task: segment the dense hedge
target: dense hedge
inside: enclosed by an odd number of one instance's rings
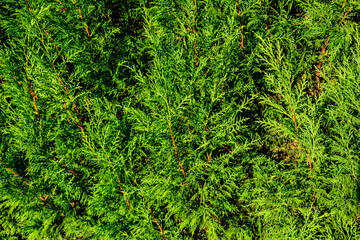
[[[358,26],[360,18],[360,2],[355,0],[250,0],[246,1],[234,0],[129,0],[125,1],[109,0],[0,0],[0,238],[11,239],[310,239],[360,239],[360,167],[360,114],[360,36]]]

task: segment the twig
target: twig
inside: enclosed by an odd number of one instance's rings
[[[292,108],[290,107],[292,114],[292,119],[295,125],[297,132],[298,135],[299,133],[299,132],[295,116],[295,114]],[[312,163],[307,153],[306,154],[307,158],[309,163],[310,171],[312,171]],[[302,149],[305,151],[305,150],[304,146]],[[299,143],[302,143],[300,142],[302,141],[298,140]],[[290,101],[290,96],[289,98],[289,103]]]
[[[18,178],[25,184],[30,188],[30,186],[28,182],[24,180],[14,171],[10,168],[6,166],[6,164],[4,162],[0,161],[3,166],[14,175]],[[46,204],[51,206],[52,208],[52,205],[51,204],[47,202],[48,196],[47,194],[45,197],[40,196],[39,199],[45,203]],[[65,216],[62,212],[61,215],[61,216]]]
[[[192,134],[194,132],[192,131],[194,130],[190,129],[190,124],[189,120],[187,121],[188,129]]]
[[[29,186],[29,183],[21,178],[18,174],[11,169],[12,168],[7,167],[5,163],[1,161],[2,165],[11,172],[11,173],[17,177],[24,183],[28,186]]]
[[[317,95],[319,95],[321,89],[320,86],[320,69],[322,64],[321,59],[322,61],[322,55],[325,53],[326,47],[329,41],[327,36],[327,39],[324,44],[321,51],[320,60],[317,66],[316,81],[316,82]]]
[[[317,95],[321,94],[320,93],[321,88],[320,87],[320,69],[322,64],[321,60],[324,58],[322,56],[324,55],[326,48],[329,42],[328,38],[330,37],[328,35],[326,39],[326,40],[323,46],[321,51],[320,60],[317,66],[317,70],[315,78],[316,78],[316,85]],[[348,11],[344,14],[343,18],[340,20],[339,25],[343,22],[346,17],[351,10],[352,8],[350,7]],[[345,1],[342,7],[343,9],[345,6],[346,1]]]
[[[40,117],[38,109],[36,102],[36,100],[34,99],[38,98],[34,93],[32,83],[29,76],[26,69],[26,74],[30,84],[30,91],[29,91],[32,96],[33,100],[33,102],[35,109],[37,113],[37,117],[38,121],[40,121]],[[26,66],[28,66],[28,62],[26,62]],[[14,78],[16,81],[15,75]]]
[[[33,99],[33,103],[35,107],[37,114],[38,121],[40,121],[40,117],[38,109],[36,102],[36,100],[34,99],[39,98],[34,94],[31,80],[29,78],[30,86],[30,94],[32,95]]]
[[[67,169],[67,167],[68,168],[66,164],[62,164],[62,166],[68,170],[67,171],[73,174],[74,175],[78,176],[79,175],[70,169]]]
[[[121,184],[119,177],[118,176],[118,181],[120,188],[120,189],[122,192],[124,196],[124,192],[122,187]],[[130,211],[131,209],[130,204],[128,199],[129,198],[125,197],[127,202],[127,204],[129,208]]]
[[[67,106],[64,100],[63,99],[63,103],[66,109],[70,115],[71,118],[73,118],[72,114],[71,113],[67,107]],[[83,129],[82,124],[80,125],[74,120],[72,121],[80,128],[83,133],[84,131],[84,127]]]
[[[291,108],[293,107],[290,107],[292,114],[292,119],[295,125],[297,133],[298,135],[299,132],[296,120],[295,114],[293,109]],[[288,99],[290,103],[290,96],[288,96]]]
[[[152,215],[155,222],[159,228],[160,230],[160,234],[163,235],[163,230],[161,226],[158,222],[156,218],[155,217],[153,212],[149,206],[149,203],[147,203],[150,211]],[[164,236],[164,239],[168,239],[167,238],[164,234],[163,238]]]
[[[30,13],[31,11],[31,10],[29,6],[29,4],[27,0],[25,0],[25,2],[29,11]]]
[[[295,116],[293,109],[290,107],[292,114],[292,118],[294,119],[292,119],[295,125],[297,131],[297,135],[299,131],[298,128]]]
[[[169,121],[168,123],[170,131],[173,144],[175,152],[175,155],[180,167],[184,177],[186,177],[186,175],[182,165],[179,159],[178,154],[177,148],[174,137],[172,130],[171,122],[171,118],[170,109],[167,99],[165,99],[167,105],[169,117]]]
[[[5,67],[8,66],[4,63],[3,63],[1,59],[0,58],[0,63],[2,63],[4,67],[5,65]]]
[[[171,124],[169,121],[169,126],[171,134],[171,136],[175,152],[175,155],[180,167],[184,177],[186,177],[186,175],[184,171],[183,167],[179,159],[178,155],[177,148],[174,138],[172,130]]]
[[[310,170],[311,172],[312,170],[312,163],[307,153],[306,154],[306,155],[308,159]],[[303,149],[305,150],[304,147]]]
[[[347,0],[345,0],[342,6],[342,8],[346,8],[345,7]]]
[[[84,20],[81,12],[81,10],[78,5],[76,0],[75,1],[75,3],[78,9],[80,16],[81,20],[85,21]],[[91,38],[88,27],[86,25],[84,21],[84,24],[88,37]]]
[[[75,103],[74,102],[73,105],[77,113],[80,124],[79,124],[74,120],[73,120],[76,125],[80,128],[83,133],[84,131],[83,125],[81,121],[82,117],[81,117],[79,112]],[[64,84],[64,83],[61,79],[58,72],[57,72],[55,67],[54,62],[52,64],[53,68],[55,71],[60,82],[64,87],[64,88],[70,99],[73,103],[73,100],[72,97],[71,97],[69,92]],[[69,113],[71,117],[72,118],[73,118],[64,100],[63,103],[65,107]]]
[[[203,171],[206,171],[207,166],[209,163],[211,157],[211,153],[209,154],[207,154],[207,162],[205,166]]]
[[[266,21],[265,22],[266,29],[268,33],[268,36],[272,37],[270,36],[272,36],[270,32],[268,31],[270,30],[268,25]],[[264,5],[262,1],[260,0],[260,5],[261,9],[263,9],[263,5]]]
[[[316,196],[314,191],[312,200],[313,202],[312,209],[315,210],[315,206],[314,203]]]
[[[242,49],[244,57],[245,55],[244,40],[243,29],[241,21],[241,13],[239,4],[239,0],[237,0],[237,7],[240,24],[241,32],[241,39],[240,46]]]
[[[348,11],[345,13],[343,17],[339,23],[339,25],[343,22],[347,15],[351,10],[353,8],[350,7]]]
[[[353,175],[356,181],[358,181],[358,180],[354,172],[353,171]]]
[[[17,173],[10,168],[6,166],[6,164],[1,161],[2,165],[7,169],[14,175],[17,177],[25,184],[29,187],[30,187],[29,183],[21,178]],[[46,204],[52,206],[51,204],[47,202],[48,196],[47,194],[45,197],[40,196],[39,199],[45,203]],[[61,215],[64,216],[63,212]]]
[[[49,195],[47,195],[44,197],[40,196],[40,200],[41,200],[46,203],[48,202],[46,202]]]
[[[99,10],[101,14],[102,14],[105,19],[108,19],[104,13],[103,14],[100,8]]]
[[[194,11],[193,26],[194,42],[195,58],[195,65],[197,66],[199,65],[198,60],[197,52],[196,39],[196,24],[195,20],[196,10],[196,0],[194,0],[193,7],[194,5]]]

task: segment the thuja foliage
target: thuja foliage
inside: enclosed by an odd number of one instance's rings
[[[0,8],[0,237],[7,239],[358,239],[360,235],[360,167],[360,132],[360,36],[358,26],[360,15],[360,2],[353,0],[246,0],[182,0],[176,1],[126,0],[60,0],[1,0]]]

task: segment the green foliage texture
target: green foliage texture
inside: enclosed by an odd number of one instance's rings
[[[360,2],[355,0],[137,0],[0,0],[0,239],[137,239],[360,239],[360,132],[360,36],[358,25],[360,18]]]

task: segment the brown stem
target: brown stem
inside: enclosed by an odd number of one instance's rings
[[[34,100],[38,97],[34,94],[31,80],[29,80],[30,84],[30,94],[32,95],[33,99],[33,101],[37,114],[38,121],[40,121],[40,117],[37,105],[36,104],[36,100]]]
[[[158,222],[156,218],[155,217],[153,212],[149,206],[149,203],[147,203],[150,211],[152,215],[155,222],[159,228],[160,230],[160,234],[163,235],[163,230],[161,226]],[[168,238],[166,236],[162,236],[166,239]]]
[[[224,87],[224,82],[222,85],[222,93],[225,94]],[[224,102],[224,98],[223,97],[222,102]],[[222,104],[220,103],[219,103],[220,105]],[[225,82],[225,79],[224,80]]]
[[[49,34],[46,30],[45,28],[44,31],[46,34],[46,35],[50,35]],[[60,49],[59,48],[56,44],[55,42],[54,45],[56,48],[56,49]],[[60,55],[61,58],[64,58],[62,57],[64,56]],[[54,42],[54,41],[52,38],[51,40]],[[54,67],[54,62],[53,65]]]
[[[311,172],[312,170],[312,163],[307,153],[306,155],[308,159],[310,170]]]
[[[81,20],[85,21],[84,20],[81,12],[81,10],[78,5],[76,0],[75,1],[75,3],[78,9],[80,16]],[[89,31],[89,30],[85,23],[84,22],[85,28],[85,29],[89,38],[91,37]]]
[[[291,108],[293,107],[290,107],[292,114],[292,119],[295,125],[297,131],[297,135],[299,132],[296,120],[295,114],[293,109]],[[290,96],[288,96],[288,99],[290,103]]]
[[[4,167],[10,171],[10,172],[21,180],[22,180],[22,182],[26,184],[28,187],[29,185],[29,183],[21,178],[18,174],[11,169],[12,168],[7,167],[5,163],[1,162]]]
[[[295,125],[297,132],[298,135],[299,133],[299,132],[295,116],[295,114],[292,108],[290,107],[292,114],[292,119]],[[309,163],[310,171],[312,171],[312,163],[307,153],[306,154],[307,158]],[[305,150],[304,147],[303,150]],[[299,140],[298,142],[300,142]],[[290,102],[290,99],[289,100]]]
[[[214,217],[215,216],[211,215],[211,218],[218,223],[222,224],[222,222]]]
[[[83,133],[84,131],[83,125],[81,120],[82,118],[75,103],[73,103],[73,105],[77,113],[80,124],[78,124],[75,120],[74,122],[81,130]],[[73,100],[71,96],[70,97],[69,91],[68,91],[66,86],[65,86],[63,81],[61,79],[58,72],[57,72],[55,67],[54,62],[52,64],[53,68],[55,71],[60,82],[64,87],[65,90],[69,97],[72,102]],[[72,115],[66,105],[65,100],[63,103],[72,118]]]
[[[159,224],[155,217],[153,212],[152,211],[150,207],[149,210],[150,210],[155,222],[159,228],[160,229],[160,233],[163,234],[163,230],[161,226]]]
[[[207,166],[209,163],[211,157],[211,153],[209,154],[207,154],[207,162],[205,166],[203,171],[206,171]]]
[[[72,121],[80,128],[82,132],[84,132],[84,128],[83,128],[82,124],[80,125],[74,120]],[[63,103],[66,109],[70,115],[71,118],[73,118],[72,114],[71,113],[67,107],[66,103],[65,102],[64,100]]]
[[[353,171],[353,175],[356,181],[358,181],[358,180],[354,172]]]
[[[192,131],[189,126],[190,124],[189,120],[187,121],[188,129],[191,133],[193,133],[193,129]]]
[[[346,8],[345,7],[347,0],[345,0],[342,6],[342,8]]]
[[[269,36],[272,36],[270,32],[269,34],[269,27],[266,21],[265,22],[266,29],[267,31]],[[263,5],[264,5],[262,1],[260,1],[260,5],[261,9],[263,9]]]
[[[67,169],[67,171],[73,174],[74,175],[78,176],[78,174],[77,174],[73,171],[70,169],[69,170],[66,164],[62,164],[63,167]]]
[[[330,37],[328,36],[323,46],[321,51],[320,60],[317,66],[317,70],[315,78],[316,78],[316,85],[317,95],[319,95],[321,89],[320,86],[320,69],[322,64],[321,59],[322,61],[322,55],[325,53],[326,47],[327,46],[329,42],[328,38]],[[352,8],[350,7],[348,11],[345,13],[343,17],[339,23],[340,26],[342,22],[343,22],[346,17],[351,10]],[[345,1],[342,7],[343,9],[345,6],[346,1]]]
[[[25,184],[29,187],[30,187],[29,183],[21,178],[18,174],[11,169],[12,168],[7,167],[5,163],[1,162],[3,166],[7,169],[13,174],[17,177]],[[45,197],[40,196],[39,199],[45,203],[46,204],[51,206],[51,204],[47,202],[48,196],[47,194]],[[65,216],[62,212],[61,216]]]
[[[186,177],[186,175],[182,165],[179,159],[178,154],[177,148],[174,137],[171,124],[171,117],[169,104],[166,98],[165,100],[167,105],[169,117],[169,121],[168,123],[170,131],[173,144],[175,152],[175,155],[180,167],[184,177]]]
[[[49,195],[47,195],[44,197],[40,196],[40,200],[41,200],[46,203],[48,202],[46,202]]]
[[[29,6],[29,4],[27,0],[25,0],[28,10],[31,12],[31,10]]]
[[[241,21],[241,13],[239,4],[239,0],[237,0],[237,7],[240,24],[241,32],[241,39],[240,46],[242,49],[244,57],[245,55],[244,40],[243,29]]]
[[[195,58],[195,64],[196,66],[200,65],[198,63],[198,56],[196,42],[196,25],[195,21],[196,7],[196,0],[194,0],[193,7],[194,5],[194,11],[193,26],[194,42]]]
[[[314,191],[312,200],[313,202],[312,209],[315,210],[315,206],[314,203],[316,196]]]
[[[226,146],[225,145],[223,150],[225,150],[229,152],[230,153],[232,153],[232,151]]]
[[[75,104],[74,102],[73,105],[77,113],[78,117],[79,120],[81,125],[82,125],[81,119],[82,121],[82,116],[80,115],[79,110],[78,110],[76,105]]]
[[[108,19],[104,13],[103,14],[100,8],[99,10],[101,14],[102,14],[105,19]]]
[[[2,63],[4,67],[5,65],[5,67],[8,66],[4,63],[3,63],[1,59],[0,58],[0,63]]]
[[[121,183],[119,178],[118,177],[118,181],[120,188],[120,189],[123,193],[124,195],[123,187],[122,189]],[[129,198],[125,197],[127,202],[127,204],[129,208],[130,211],[131,209],[130,204],[128,199]]]
[[[347,15],[351,10],[351,6],[348,11],[345,13],[343,17],[339,23],[339,25],[343,22]]]
[[[297,135],[299,131],[298,132],[298,128],[295,116],[293,109],[290,107],[292,114],[292,119],[295,125],[297,131]]]
[[[329,41],[327,36],[327,39],[324,44],[321,51],[320,60],[317,66],[316,79],[316,86],[317,94],[318,96],[321,90],[320,83],[320,69],[322,64],[321,59],[322,61],[322,55],[325,53],[326,47]]]
[[[175,152],[175,155],[180,167],[184,177],[186,177],[186,175],[182,165],[179,159],[178,155],[177,148],[173,134],[171,124],[169,124],[171,135],[172,140]]]

